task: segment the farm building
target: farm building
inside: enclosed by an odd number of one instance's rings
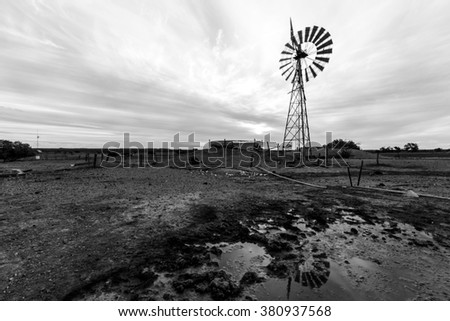
[[[263,148],[263,143],[262,141],[252,140],[229,140],[223,139],[225,140],[220,140],[210,141],[210,143],[209,147],[212,148],[225,148],[223,147],[230,149],[247,149],[254,148],[259,149]]]

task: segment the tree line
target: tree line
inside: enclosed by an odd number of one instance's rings
[[[31,156],[35,156],[35,152],[29,144],[23,143],[19,141],[12,142],[8,140],[0,140],[0,158],[5,162],[10,161],[14,161],[18,159]]]

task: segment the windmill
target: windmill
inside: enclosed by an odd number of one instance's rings
[[[317,76],[319,72],[323,70],[325,66],[329,61],[333,43],[330,35],[324,28],[316,26],[306,28],[294,34],[291,19],[290,24],[290,35],[291,41],[285,44],[285,48],[282,52],[282,57],[279,61],[281,65],[280,69],[287,82],[291,80],[292,86],[289,108],[285,128],[283,143],[283,149],[290,148],[301,150],[310,149],[311,145],[309,126],[306,105],[306,100],[304,88],[304,84]]]

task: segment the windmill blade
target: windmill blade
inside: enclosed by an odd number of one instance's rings
[[[327,63],[329,62],[330,58],[316,56],[316,60],[317,60]]]
[[[330,37],[332,36],[327,32],[326,31],[325,35],[324,35],[315,43],[316,47],[320,45],[322,42],[326,40]]]
[[[313,65],[321,71],[323,71],[324,67],[324,66],[321,65],[316,62],[313,62]]]
[[[298,73],[297,71],[294,75],[294,76],[291,81],[291,83],[294,83],[298,78]]]
[[[291,40],[293,44],[297,47],[298,45],[297,41],[294,35],[292,23],[292,19],[290,19],[290,30]]]
[[[298,47],[298,44],[296,39],[295,36],[292,36],[291,40],[295,47]]]
[[[328,48],[330,49],[327,49],[317,52],[317,55],[330,54],[332,53],[332,48]],[[316,58],[317,60],[317,57]]]
[[[286,82],[288,80],[291,75],[294,71],[296,69],[292,69],[291,71],[286,78]]]
[[[298,31],[299,43],[299,45],[303,43],[303,35],[302,37],[303,33],[300,29],[300,31]]]
[[[294,53],[286,51],[282,51],[281,54],[293,55],[292,54]]]
[[[292,65],[282,73],[282,77],[283,76],[291,69],[293,69],[293,66]]]
[[[314,39],[312,41],[313,43],[317,43],[316,42],[321,36],[325,31],[325,29],[324,28],[320,28],[319,32],[318,33]]]
[[[291,62],[289,62],[279,67],[280,70],[287,66],[291,64]]]
[[[333,44],[333,42],[330,38],[329,40],[325,42],[318,46],[317,45],[317,50],[320,50],[324,48]]]
[[[312,67],[311,65],[309,68],[314,78],[317,77],[317,74]]]
[[[291,44],[287,43],[286,42],[285,46],[292,50],[296,50],[295,49]]]
[[[305,42],[308,42],[309,35],[311,27],[310,29],[310,27],[306,27],[305,30]]]
[[[287,61],[285,60],[289,60],[293,59],[290,57],[286,57],[288,58],[282,58],[278,61],[280,62]]]
[[[306,81],[307,83],[309,81],[308,72],[307,73],[308,69],[303,70],[305,71],[305,75]]]
[[[317,31],[319,27],[317,26],[313,26],[312,31],[309,38],[309,42],[312,42],[313,39],[315,34]]]

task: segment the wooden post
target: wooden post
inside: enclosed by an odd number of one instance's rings
[[[97,155],[95,152],[93,162],[93,168],[96,168],[97,159]]]
[[[350,167],[347,167],[347,170],[350,183],[350,186],[353,187],[351,175],[350,171]]]
[[[377,166],[379,166],[379,151],[377,151],[377,156],[376,163],[377,161]]]
[[[361,185],[360,184],[360,181],[362,172],[363,164],[363,160],[361,160],[361,163],[359,172],[357,186]]]

